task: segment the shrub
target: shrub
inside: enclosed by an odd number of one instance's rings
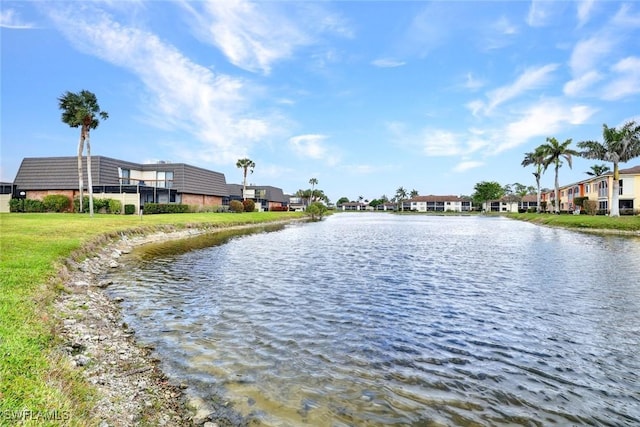
[[[237,200],[232,200],[229,204],[229,209],[233,212],[240,213],[244,211],[244,207],[243,203]]]
[[[125,215],[131,215],[135,213],[135,205],[130,204],[126,204],[124,208]]]
[[[189,213],[189,206],[185,204],[165,204],[149,203],[144,204],[144,214],[154,214],[177,213]]]
[[[42,201],[44,208],[48,212],[65,212],[69,210],[71,203],[69,197],[59,194],[51,194],[44,197]]]
[[[108,199],[94,198],[93,205],[94,203],[94,212],[97,212],[103,210],[103,213],[108,213],[109,211],[110,203],[110,199]]]
[[[27,213],[36,212],[45,212],[46,210],[43,202],[38,200],[28,199],[10,199],[10,212],[23,212]]]
[[[326,212],[327,212],[327,207],[323,204],[319,202],[313,202],[307,209],[307,215],[311,216],[312,221],[313,220],[321,220]]]
[[[243,206],[245,212],[251,212],[255,211],[255,203],[253,200],[247,199],[242,202]]]
[[[584,202],[590,199],[587,197],[574,197],[574,205],[582,208],[584,207]]]
[[[89,203],[89,197],[87,196],[83,196],[83,211],[88,211]],[[80,212],[79,203],[79,197],[75,197],[73,202],[74,206],[74,212]]]
[[[588,199],[582,201],[582,206],[584,211],[589,215],[596,215],[598,212],[598,205],[597,201],[593,200],[588,200]]]
[[[108,199],[108,212],[112,213],[113,214],[120,214],[122,211],[122,203],[118,200],[112,199]]]

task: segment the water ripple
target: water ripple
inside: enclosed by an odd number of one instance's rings
[[[640,270],[640,242],[636,239],[590,236],[497,218],[401,216],[377,214],[340,214],[320,223],[290,226],[273,233],[226,235],[221,245],[191,244],[187,252],[171,253],[170,249],[153,249],[155,256],[133,256],[126,272],[113,274],[112,296],[123,296],[126,321],[136,328],[139,339],[155,345],[168,373],[189,382],[190,388],[204,397],[221,392],[254,423],[283,426],[304,424],[333,426],[372,425],[640,425],[640,291],[636,279]]]

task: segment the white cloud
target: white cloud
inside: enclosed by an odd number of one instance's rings
[[[579,96],[588,94],[592,96],[593,92],[589,90],[592,86],[603,78],[601,74],[596,71],[589,71],[579,77],[572,80],[566,83],[563,88],[563,94],[570,96]]]
[[[25,22],[19,17],[14,9],[7,8],[3,8],[0,12],[0,27],[4,28],[15,29],[28,29],[35,28],[35,24]]]
[[[530,90],[538,88],[544,85],[548,82],[550,74],[558,68],[558,64],[548,64],[540,67],[528,69],[517,78],[512,84],[501,87],[491,91],[487,95],[489,99],[487,103],[477,100],[469,102],[466,106],[471,109],[474,115],[481,111],[485,114],[491,114],[495,108],[506,102],[515,98]]]
[[[471,90],[476,90],[484,86],[485,83],[481,80],[475,77],[474,76],[471,72],[468,72],[465,79],[464,87]]]
[[[578,18],[579,26],[583,26],[586,22],[587,23],[591,15],[591,11],[593,10],[593,6],[596,0],[580,0],[577,5],[577,14]]]
[[[454,173],[455,172],[464,172],[468,170],[480,167],[484,165],[484,162],[478,161],[463,161],[459,163],[452,169]]]
[[[616,74],[608,84],[604,87],[603,98],[607,100],[615,100],[640,93],[640,57],[628,57],[621,60],[614,65],[612,69]]]
[[[556,133],[568,124],[573,125],[578,125],[586,122],[595,112],[593,108],[583,105],[568,106],[560,101],[554,100],[548,100],[537,103],[522,113],[519,119],[506,125],[503,129],[498,130],[495,140],[499,142],[494,146],[493,154],[499,153],[523,144],[533,137],[545,137]]]
[[[333,149],[324,142],[327,138],[327,135],[317,134],[305,134],[289,138],[289,144],[293,151],[299,156],[313,159],[326,161],[330,165],[336,165],[339,161],[339,156]]]
[[[98,57],[110,63],[131,71],[140,79],[147,91],[148,105],[142,106],[150,122],[159,127],[171,130],[180,130],[191,134],[199,140],[201,147],[191,147],[200,153],[200,160],[218,163],[233,161],[253,144],[264,139],[278,127],[274,118],[257,116],[251,112],[246,94],[250,90],[244,80],[221,74],[215,74],[210,70],[191,61],[174,47],[164,43],[154,34],[137,28],[127,27],[111,19],[109,15],[96,9],[89,13],[77,13],[72,9],[56,7],[49,10],[52,20],[78,50]]]
[[[194,32],[202,40],[219,48],[232,64],[249,71],[269,74],[274,63],[291,58],[299,48],[316,43],[320,34],[327,33],[336,34],[342,37],[352,37],[352,32],[339,15],[324,10],[321,6],[302,3],[274,2],[251,2],[243,0],[231,0],[223,1],[212,0],[203,2],[181,3],[190,14],[194,22]]]
[[[530,6],[526,21],[529,26],[534,27],[540,27],[546,25],[549,19],[550,14],[549,5],[551,2],[544,0],[532,0]]]
[[[463,154],[463,147],[459,135],[449,131],[441,130],[427,129],[423,131],[423,152],[428,156],[448,156]]]
[[[594,67],[600,63],[602,59],[613,51],[616,43],[615,38],[605,32],[603,32],[588,39],[583,40],[577,43],[574,48],[570,59],[569,64],[574,75],[580,75],[592,71]]]
[[[388,58],[381,58],[375,60],[371,62],[374,66],[382,68],[390,68],[399,67],[405,65],[405,62]]]

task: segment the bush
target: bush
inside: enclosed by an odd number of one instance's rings
[[[143,210],[145,214],[155,214],[178,213],[189,213],[189,206],[185,204],[164,204],[150,203],[146,203]]]
[[[326,212],[327,212],[327,207],[323,204],[319,202],[313,202],[307,209],[307,215],[311,216],[311,219],[315,221],[316,220],[321,220]]]
[[[89,203],[89,197],[87,196],[83,196],[83,211],[88,211]],[[79,203],[79,197],[75,197],[73,202],[74,206],[74,212],[80,212]]]
[[[118,200],[112,199],[108,199],[108,212],[114,214],[120,214],[122,211],[122,203]]]
[[[28,199],[10,199],[10,212],[23,212],[27,213],[40,212],[45,212],[46,210],[43,202],[38,200]]]
[[[593,200],[588,200],[588,199],[582,201],[582,206],[584,211],[589,215],[595,215],[598,211],[598,205],[597,201]]]
[[[71,201],[69,197],[59,194],[51,194],[44,197],[42,202],[45,210],[48,212],[64,212],[68,211],[71,205]]]
[[[229,204],[229,209],[233,212],[240,213],[244,211],[244,207],[243,203],[237,200],[232,200]]]
[[[130,204],[126,204],[124,208],[125,215],[131,215],[135,213],[135,205]]]
[[[242,202],[243,206],[245,212],[251,212],[255,211],[255,203],[253,200],[247,199]]]

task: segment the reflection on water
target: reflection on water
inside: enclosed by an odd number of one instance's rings
[[[640,243],[638,239],[592,236],[498,218],[409,216],[378,214],[339,214],[319,223],[289,226],[279,231],[222,239],[227,243],[176,254],[161,251],[155,258],[131,257],[132,268],[115,273],[111,295],[125,297],[124,313],[141,341],[155,345],[166,372],[188,383],[192,391],[205,397],[222,393],[248,420],[265,425],[471,425],[636,425],[640,423],[640,285]]]

